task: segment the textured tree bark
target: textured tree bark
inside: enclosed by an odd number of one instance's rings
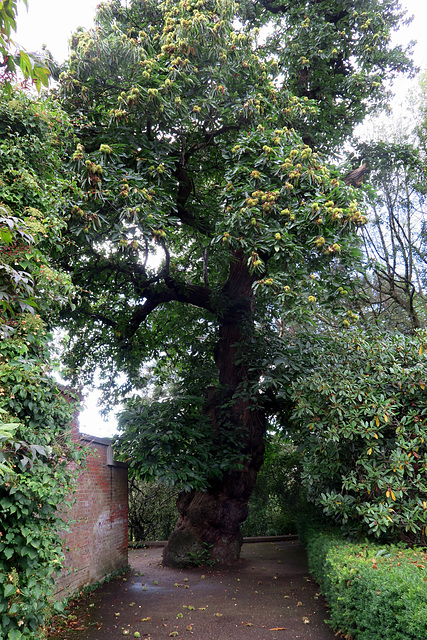
[[[190,564],[212,562],[228,563],[238,560],[242,543],[240,525],[248,515],[248,501],[254,487],[258,471],[262,464],[264,455],[265,418],[254,402],[244,392],[244,386],[249,381],[248,364],[246,357],[254,330],[253,313],[254,300],[252,288],[253,278],[240,255],[236,254],[231,264],[229,277],[223,292],[219,338],[215,356],[219,374],[220,389],[207,391],[207,404],[213,430],[220,430],[223,413],[218,405],[226,398],[232,404],[227,416],[228,425],[241,437],[242,446],[241,450],[243,467],[226,475],[206,491],[182,492],[176,501],[180,516],[164,550],[163,563],[169,566],[186,566]]]

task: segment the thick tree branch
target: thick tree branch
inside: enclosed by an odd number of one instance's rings
[[[261,0],[260,4],[268,11],[275,15],[279,14],[280,13],[284,13],[288,11],[290,5],[289,3],[276,6],[275,5],[275,0]]]
[[[213,314],[218,313],[211,301],[212,291],[207,287],[192,285],[185,285],[177,284],[170,280],[168,288],[158,292],[146,292],[146,299],[144,303],[136,307],[129,322],[125,331],[125,338],[130,339],[135,333],[147,317],[158,307],[163,304],[174,301],[189,304],[206,310]]]

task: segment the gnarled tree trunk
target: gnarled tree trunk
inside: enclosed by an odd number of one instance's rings
[[[220,428],[221,414],[219,397],[231,400],[231,408],[227,416],[227,428],[232,428],[236,434],[241,434],[242,468],[227,474],[206,491],[182,492],[178,498],[177,506],[180,516],[164,550],[163,563],[169,566],[185,566],[196,562],[217,561],[224,563],[236,561],[239,557],[242,540],[240,525],[248,515],[248,501],[255,484],[257,473],[263,462],[264,448],[265,418],[255,404],[244,392],[244,385],[249,382],[248,363],[246,357],[253,332],[253,279],[240,255],[236,254],[231,265],[229,278],[223,292],[219,339],[215,355],[219,373],[220,390],[208,392],[208,412],[211,417],[211,426],[214,431]]]

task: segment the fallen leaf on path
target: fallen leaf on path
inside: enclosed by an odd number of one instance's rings
[[[253,626],[253,623],[247,622],[242,622],[243,625],[246,626],[250,627]]]
[[[303,617],[302,619],[304,624],[309,624],[310,622],[308,618],[307,617]]]
[[[276,628],[271,628],[268,630],[272,631],[285,630],[288,628],[282,627],[278,627]]]
[[[223,614],[221,613],[215,613],[214,615],[217,617],[222,617]]]

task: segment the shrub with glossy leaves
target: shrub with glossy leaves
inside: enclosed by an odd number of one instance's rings
[[[425,387],[427,379],[427,335],[421,331],[415,338],[400,335],[370,336],[351,331],[342,335],[316,339],[313,347],[317,354],[317,363],[309,375],[299,377],[293,388],[296,405],[293,420],[304,455],[303,481],[307,487],[309,499],[322,508],[327,516],[350,532],[370,535],[384,539],[399,539],[425,543],[427,515],[427,393]]]

